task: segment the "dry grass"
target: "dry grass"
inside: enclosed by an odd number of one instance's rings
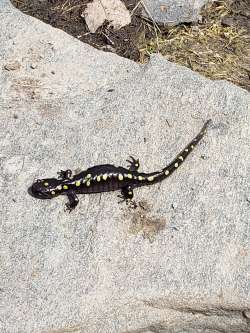
[[[67,1],[63,2],[59,5],[54,6],[52,9],[53,11],[61,13],[61,15],[65,15],[66,16],[68,12],[70,12],[74,10],[82,7],[82,4],[76,4],[75,6],[74,2],[73,2],[69,0],[65,0]]]
[[[180,64],[190,68],[212,79],[225,79],[250,90],[249,78],[250,68],[250,60],[249,35],[246,29],[239,26],[226,26],[222,24],[224,18],[230,16],[237,16],[241,9],[232,2],[225,0],[207,5],[204,9],[202,14],[204,21],[196,26],[188,25],[182,25],[163,30],[157,37],[149,40],[145,38],[140,48],[141,58],[141,62],[147,61],[148,57],[151,53],[159,52],[169,60]],[[248,1],[242,1],[242,4],[248,5]]]
[[[63,30],[82,41],[103,50],[111,50],[124,57],[143,63],[147,61],[151,53],[159,52],[171,61],[188,67],[212,79],[225,79],[245,88],[250,91],[250,0],[217,0],[207,5],[201,14],[203,21],[195,25],[185,24],[169,28],[159,27],[152,17],[146,20],[140,16],[140,7],[144,7],[148,11],[144,0],[122,0],[132,12],[132,23],[118,31],[114,31],[105,25],[95,34],[90,34],[81,14],[89,0],[46,0],[42,1],[26,0],[11,0],[18,8],[27,14],[34,16],[55,27]]]

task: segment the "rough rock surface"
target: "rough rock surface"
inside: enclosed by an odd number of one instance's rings
[[[172,25],[176,25],[180,23],[197,22],[200,17],[200,11],[203,6],[209,1],[207,0],[144,0],[144,11],[145,15],[152,19],[152,18],[157,22],[163,24]]]
[[[0,333],[62,333],[108,332],[112,333],[225,332],[249,332],[250,312],[249,193],[249,93],[226,82],[213,82],[189,70],[166,61],[158,56],[153,57],[148,65],[141,66],[112,54],[103,53],[81,43],[63,32],[18,12],[5,0],[0,3],[0,164],[1,168],[0,185],[1,226],[0,231]],[[118,203],[116,193],[80,197],[79,207],[70,214],[64,212],[65,197],[40,201],[29,196],[26,190],[35,178],[55,175],[58,170],[66,168],[76,169],[109,162],[124,165],[128,154],[140,157],[143,170],[155,170],[169,162],[197,132],[207,118],[212,118],[213,123],[203,141],[175,174],[159,185],[140,189],[135,192],[136,201],[141,203],[137,210]]]

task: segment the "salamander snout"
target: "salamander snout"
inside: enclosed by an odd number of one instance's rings
[[[58,185],[58,180],[54,178],[49,178],[51,179],[37,179],[30,187],[28,191],[30,195],[31,195],[36,198],[43,199],[50,199],[54,197],[57,193],[56,189]]]

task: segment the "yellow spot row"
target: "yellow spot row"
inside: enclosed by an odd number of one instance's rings
[[[150,176],[146,178],[140,175],[136,176],[134,176],[131,174],[124,174],[118,173],[120,174],[105,174],[96,176],[95,180],[99,182],[102,180],[106,181],[108,178],[109,177],[118,177],[116,178],[120,181],[122,181],[125,179],[123,178],[133,179],[137,179],[140,181],[142,181],[146,179],[151,182],[152,181],[155,179],[155,176]],[[74,185],[77,187],[81,186],[81,184],[85,184],[88,188],[91,184],[91,180],[92,181],[95,179],[93,179],[91,174],[87,174],[87,175],[82,182],[82,180],[77,180]],[[69,189],[69,185],[65,184],[63,185],[58,185],[56,189],[59,190],[67,190]],[[170,171],[166,170],[164,175],[168,175]],[[43,184],[46,186],[50,185],[46,182],[46,183]],[[176,164],[176,168],[178,166],[177,162]],[[50,193],[53,194],[52,192],[56,193],[53,191]]]

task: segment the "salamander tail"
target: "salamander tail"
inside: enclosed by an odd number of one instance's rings
[[[208,126],[211,122],[211,119],[207,120],[209,121],[206,121],[202,128],[195,138],[179,153],[173,161],[162,170],[162,174],[163,173],[165,177],[167,177],[175,171],[183,162],[186,158],[192,151],[194,148],[200,141],[203,137],[206,132]]]

